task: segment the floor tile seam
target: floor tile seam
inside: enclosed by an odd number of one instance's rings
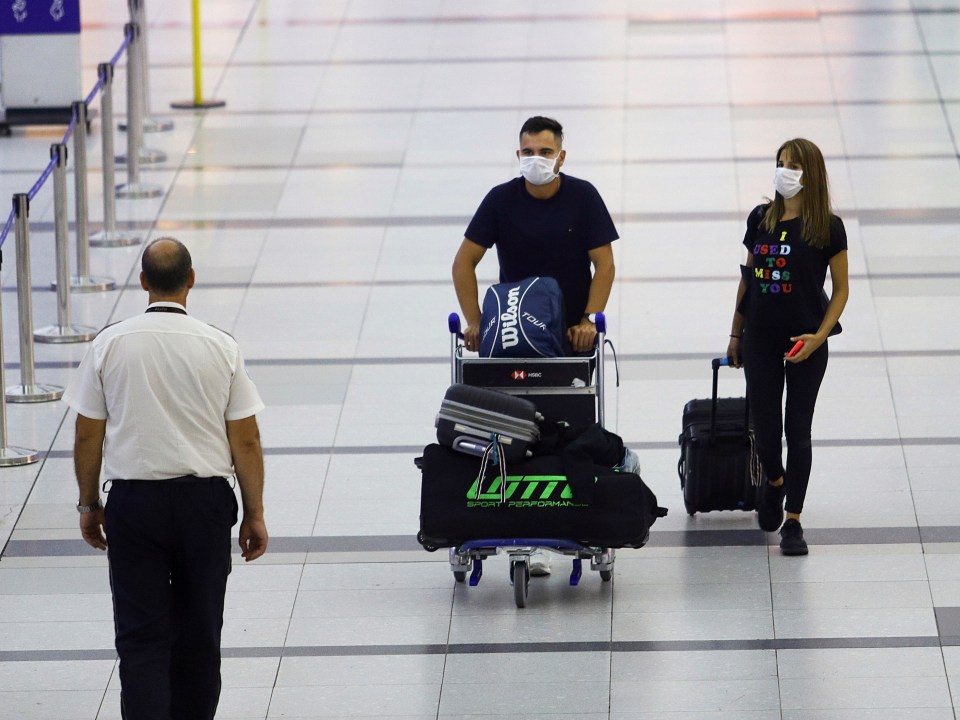
[[[263,450],[265,456],[339,455],[343,456],[397,454],[422,454],[425,445],[379,445],[307,446],[267,446]],[[851,448],[856,447],[947,447],[960,445],[960,436],[940,437],[815,439],[813,447]],[[643,450],[674,450],[677,446],[676,441],[638,441],[625,436],[624,443],[632,448]],[[69,459],[73,457],[73,450],[41,450],[41,460],[52,459]]]
[[[180,170],[184,174],[248,172],[252,173],[288,171],[304,172],[352,170],[357,171],[384,170],[444,170],[448,165],[431,161],[404,161],[349,162],[294,162],[282,165],[259,163],[217,163],[184,165]],[[628,157],[615,159],[608,157],[581,157],[580,162],[591,167],[645,167],[653,163],[661,165],[712,165],[767,162],[767,158],[760,154],[733,154],[721,157],[665,157],[654,155],[632,154]],[[902,152],[891,152],[824,154],[826,163],[838,162],[952,160],[957,157],[957,152]],[[36,175],[35,169],[11,168],[0,171],[0,176]],[[121,229],[141,229],[145,221],[117,219],[116,224]],[[31,228],[46,232],[52,230],[54,223],[46,219],[31,222]],[[947,104],[960,105],[959,100],[941,99],[915,103],[919,105],[936,105],[942,108]],[[144,173],[170,173],[170,165],[155,165],[144,168]],[[478,168],[500,168],[503,163],[478,160],[473,163]],[[837,213],[845,216],[857,211],[854,209],[837,208]],[[207,128],[213,131],[227,133],[234,128]],[[947,118],[947,130],[952,140],[953,132]],[[75,230],[75,222],[69,219],[68,228]],[[836,101],[835,106],[839,109],[846,105]],[[414,116],[420,111],[416,110],[407,113]],[[178,221],[165,219],[165,223]],[[673,216],[683,216],[682,211]],[[102,220],[90,224],[99,225]]]
[[[916,546],[921,548],[927,545],[960,543],[960,526],[922,526],[917,527],[831,528],[807,528],[808,535],[819,547],[862,547],[874,549],[881,545]],[[272,550],[279,553],[289,553],[295,556],[289,564],[312,564],[301,559],[302,553],[365,554],[384,552],[405,552],[414,555],[423,553],[413,534],[405,535],[295,536],[276,536],[271,538]],[[776,547],[777,542],[755,529],[729,530],[658,530],[654,528],[646,548],[695,548]],[[42,558],[99,557],[80,539],[41,539],[21,540],[11,535],[4,554],[6,558]],[[423,562],[442,562],[441,556],[423,555]],[[622,558],[621,562],[643,561],[644,556]],[[771,576],[770,583],[778,581]],[[8,568],[12,572],[21,568]]]
[[[344,216],[317,215],[298,217],[212,219],[208,218],[190,218],[168,219],[148,224],[137,222],[117,222],[118,230],[131,229],[149,232],[159,227],[168,232],[179,230],[284,229],[303,229],[385,227],[417,228],[422,227],[465,226],[472,216],[464,215],[435,215],[410,215]],[[954,206],[934,207],[835,208],[835,212],[847,221],[859,221],[861,226],[916,225],[950,225],[960,223],[960,211]],[[741,222],[745,213],[738,210],[710,210],[706,211],[686,211],[614,212],[610,214],[618,223],[625,224],[668,222]],[[31,223],[31,228],[37,231],[52,231],[54,223],[47,221]]]
[[[887,636],[733,639],[713,640],[626,640],[460,643],[375,645],[283,646],[224,646],[223,658],[254,658],[391,656],[558,653],[606,652],[618,654],[632,653],[734,651],[880,649],[913,648],[934,648],[942,646],[937,635],[924,636]],[[17,662],[103,660],[117,659],[114,649],[47,650],[0,650],[0,663]]]
[[[908,58],[929,56],[954,58],[960,54],[957,50],[943,49],[931,50],[903,48],[886,50],[880,49],[825,48],[821,50],[807,50],[786,55],[767,51],[723,53],[710,52],[676,53],[629,54],[625,57],[621,55],[553,55],[531,56],[508,55],[496,56],[475,56],[459,55],[447,57],[391,57],[387,56],[345,57],[322,59],[241,60],[227,64],[222,62],[212,61],[204,65],[212,69],[249,68],[265,69],[294,67],[299,68],[361,67],[374,66],[465,66],[488,65],[560,64],[571,65],[582,63],[592,64],[603,63],[628,65],[640,62],[699,61],[752,60],[765,61],[785,59],[852,58]],[[151,69],[166,70],[181,70],[192,67],[191,62],[181,61],[151,62]]]
[[[317,367],[350,365],[361,366],[396,365],[449,365],[449,356],[384,356],[380,357],[276,358],[246,358],[245,365],[252,367],[273,367],[312,366]],[[931,350],[918,349],[889,351],[875,350],[835,350],[830,353],[832,357],[842,359],[874,359],[883,358],[918,359],[954,358],[958,351],[949,349]],[[700,362],[711,357],[710,353],[696,352],[664,352],[660,353],[618,353],[618,361],[623,362],[672,362],[693,361]],[[35,369],[76,369],[80,361],[35,361]],[[16,360],[3,363],[5,371],[18,371],[20,366]]]
[[[922,26],[917,15],[914,15],[914,17],[921,43],[924,50],[931,79],[936,89],[937,94],[942,115],[946,125],[947,131],[959,160],[960,158],[960,146],[947,106],[948,100],[944,97],[944,93],[932,60],[933,55],[929,51],[927,39]]]
[[[421,278],[423,279],[355,280],[339,281],[333,280],[303,281],[206,281],[203,286],[203,291],[241,289],[261,290],[274,289],[335,289],[347,287],[358,288],[375,288],[398,287],[412,288],[449,287],[450,281],[446,279]],[[683,276],[631,276],[619,277],[614,281],[619,284],[674,284],[679,285],[713,283],[729,283],[736,274],[720,275],[698,275],[693,273]],[[873,272],[849,273],[849,279],[855,281],[894,281],[898,280],[915,281],[948,280],[960,279],[960,271],[902,272]],[[137,283],[122,283],[115,287],[119,291],[140,289]],[[31,288],[34,293],[53,292],[48,285],[35,285]],[[13,287],[3,289],[8,293],[15,293],[17,289]]]
[[[468,15],[446,14],[419,14],[369,17],[344,15],[317,18],[301,17],[289,18],[276,22],[264,19],[261,26],[270,28],[322,26],[326,25],[353,26],[420,24],[435,24],[444,25],[485,23],[498,24],[508,23],[567,22],[581,24],[585,22],[617,22],[625,20],[629,24],[659,25],[692,24],[722,25],[736,22],[763,23],[767,22],[778,23],[791,16],[782,13],[768,14],[747,10],[693,14],[688,13],[668,16],[659,13],[651,15],[635,12],[569,13],[550,13],[474,14]],[[812,11],[797,9],[791,13],[795,21],[818,21],[824,18],[841,17],[948,16],[958,15],[958,10],[950,7],[870,8],[841,7],[837,8],[818,8]],[[186,30],[192,28],[189,23],[177,20],[151,21],[148,29],[167,30]],[[122,24],[102,20],[82,22],[82,29],[122,29]],[[238,21],[219,19],[204,26],[219,29],[238,29],[244,25]]]
[[[941,103],[939,98],[917,96],[901,98],[846,98],[839,100],[806,100],[789,103],[781,100],[757,101],[729,100],[710,102],[633,102],[625,104],[597,103],[582,102],[550,105],[553,110],[559,112],[652,110],[677,109],[719,109],[750,110],[778,108],[789,109],[832,106],[836,103],[846,106],[887,107],[910,105],[932,105]],[[278,116],[307,114],[313,116],[355,114],[364,115],[376,115],[420,112],[441,114],[460,113],[472,114],[489,113],[522,112],[527,105],[485,105],[467,106],[460,105],[434,105],[417,107],[412,105],[339,107],[335,106],[325,109],[292,107],[273,109],[217,109],[217,115],[225,117],[240,116]],[[960,103],[959,97],[947,99],[949,103]],[[159,170],[164,168],[151,168],[148,170]]]

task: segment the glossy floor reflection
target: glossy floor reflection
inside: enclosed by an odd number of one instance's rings
[[[160,199],[118,201],[117,223],[148,238],[174,234],[191,248],[198,277],[190,312],[236,335],[268,407],[260,417],[267,458],[266,508],[272,551],[255,565],[236,565],[230,580],[224,630],[224,687],[218,718],[746,720],[954,720],[960,669],[960,430],[957,310],[960,305],[960,3],[953,0],[711,0],[571,0],[465,3],[454,0],[227,0],[203,4],[205,92],[228,103],[218,111],[176,114],[168,105],[191,92],[189,1],[156,0],[148,10],[153,115],[175,119],[174,131],[145,136],[168,160],[142,169],[142,179],[163,189]],[[515,608],[505,557],[489,560],[480,586],[455,585],[443,551],[430,555],[417,544],[420,480],[412,459],[433,436],[433,420],[449,376],[446,315],[456,308],[449,265],[471,215],[489,187],[516,174],[516,132],[530,114],[554,115],[566,126],[567,172],[596,184],[618,224],[617,279],[607,310],[619,357],[620,384],[607,397],[608,422],[640,455],[644,478],[672,513],[656,525],[647,548],[619,552],[612,584],[587,571],[574,589],[559,558],[552,577],[532,580],[527,609]],[[825,151],[835,204],[850,237],[851,297],[831,357],[814,426],[814,471],[803,519],[811,555],[785,559],[746,513],[684,514],[676,472],[681,409],[687,400],[710,393],[709,359],[725,349],[746,213],[772,191],[773,154],[783,139],[808,136]],[[42,463],[0,470],[0,715],[21,720],[121,717],[106,562],[78,538],[72,463],[72,414],[56,402],[7,406],[8,443],[40,450]],[[99,327],[140,311],[146,299],[136,283],[140,246],[91,250],[92,271],[115,278],[119,291],[73,296],[73,321]],[[31,204],[33,312],[37,328],[55,320],[52,190],[48,182]],[[25,192],[39,175],[63,130],[34,128],[0,140],[0,194]],[[84,2],[83,87],[122,42],[123,2]],[[3,245],[3,343],[7,385],[20,381],[14,240]],[[84,344],[35,347],[38,381],[64,385],[85,350]],[[95,231],[103,221],[99,120],[88,146],[90,214]],[[496,259],[490,252],[479,268],[481,286],[496,280]],[[723,375],[721,395],[742,395],[742,376]],[[121,65],[113,91],[120,112],[127,82]]]

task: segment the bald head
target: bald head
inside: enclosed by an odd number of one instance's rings
[[[171,297],[183,294],[193,285],[192,258],[187,248],[178,240],[166,237],[154,240],[145,249],[142,255],[142,263],[141,284],[153,295],[160,297]]]

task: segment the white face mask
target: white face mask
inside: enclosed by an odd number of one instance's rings
[[[776,191],[785,198],[789,199],[798,194],[803,188],[800,182],[802,171],[788,169],[783,167],[777,167],[774,176],[774,183]]]
[[[558,173],[553,171],[558,159],[539,156],[520,156],[520,167],[521,175],[529,182],[533,185],[539,186],[548,184],[558,177]]]

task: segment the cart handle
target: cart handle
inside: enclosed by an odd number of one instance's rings
[[[462,337],[460,319],[458,313],[451,313],[448,317],[448,328],[450,333],[459,336],[457,337]]]
[[[450,333],[462,338],[461,323],[460,316],[456,313],[450,313],[448,317],[448,329]],[[596,327],[598,334],[606,334],[606,318],[604,312],[600,312],[596,314]]]

